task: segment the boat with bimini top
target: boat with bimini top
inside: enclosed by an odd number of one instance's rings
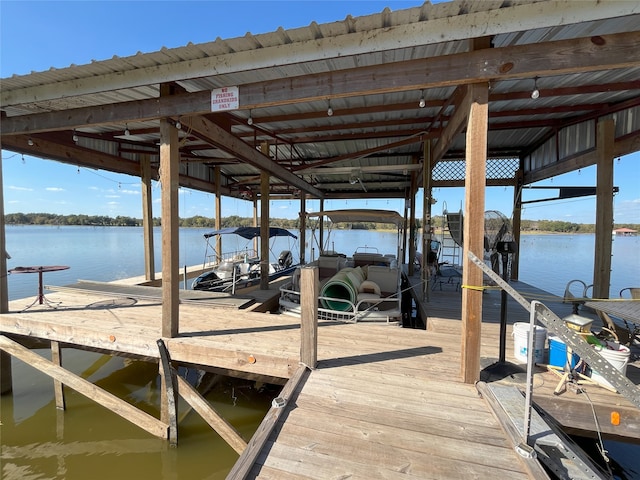
[[[313,259],[307,266],[317,266],[321,285],[318,300],[318,317],[322,320],[333,320],[349,322],[368,321],[401,322],[403,316],[402,301],[402,270],[398,260],[402,258],[402,231],[405,219],[396,212],[384,210],[350,209],[318,212],[306,214],[308,219],[321,221],[325,216],[334,225],[340,223],[360,224],[365,223],[388,224],[393,225],[397,231],[397,247],[395,253],[380,253],[377,247],[359,246],[349,255],[324,248],[318,242],[320,253],[317,259]],[[300,268],[296,268],[290,283],[281,286],[279,302],[280,312],[288,315],[299,316],[301,312],[300,299]],[[330,243],[327,237],[326,246]]]
[[[231,227],[205,233],[206,245],[203,269],[208,269],[192,282],[192,289],[220,292],[226,292],[234,294],[241,290],[259,284],[261,276],[261,259],[253,244],[254,239],[260,238],[260,227]],[[290,249],[285,249],[280,252],[275,262],[269,262],[269,281],[293,273],[297,265]],[[219,252],[222,237],[235,236],[247,240],[244,247],[223,253]],[[297,236],[283,228],[269,227],[269,238],[274,240],[279,237],[297,240]],[[273,242],[269,249],[273,255]]]

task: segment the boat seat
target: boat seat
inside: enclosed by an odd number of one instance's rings
[[[398,269],[374,265],[369,265],[367,269],[367,280],[373,282],[379,286],[382,296],[388,296],[397,292],[398,280]]]
[[[342,257],[335,255],[320,255],[318,259],[319,277],[324,278],[330,277],[336,274],[340,268],[340,261]]]
[[[390,258],[378,253],[358,253],[353,254],[354,267],[355,266],[375,265],[388,266],[392,260]]]

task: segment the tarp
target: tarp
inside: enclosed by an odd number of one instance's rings
[[[333,223],[348,222],[352,223],[363,222],[368,222],[388,224],[392,224],[399,228],[404,224],[404,219],[397,211],[383,210],[361,209],[350,209],[346,210],[342,210],[324,211],[307,214],[308,218],[319,218],[326,215]]]
[[[217,235],[224,235],[233,234],[238,235],[246,239],[252,239],[260,236],[260,227],[229,227],[217,230],[204,234],[205,239]],[[275,227],[269,227],[269,238],[277,236],[288,236],[297,239],[297,236],[283,228]]]

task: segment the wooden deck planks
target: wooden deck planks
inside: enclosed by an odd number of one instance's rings
[[[527,478],[526,468],[508,443],[505,434],[474,386],[462,383],[460,375],[460,352],[461,332],[459,292],[436,291],[425,308],[432,312],[429,331],[411,330],[388,324],[319,322],[318,335],[318,368],[307,375],[258,458],[249,477],[286,479],[325,478]],[[299,366],[300,326],[296,318],[188,303],[180,304],[180,337],[165,340],[173,360],[227,371],[283,379],[290,377]],[[51,301],[61,301],[59,309],[36,308],[17,314],[25,300],[11,302],[12,313],[0,315],[0,331],[90,347],[158,358],[156,341],[160,336],[160,302],[145,295],[129,305],[106,294],[68,289],[50,293]],[[482,357],[498,357],[499,292],[485,293],[480,348]],[[515,321],[528,321],[528,314],[518,305],[509,305],[507,359],[514,360],[510,326]],[[558,378],[546,372],[536,375],[534,395],[547,396],[555,386]],[[618,397],[596,387],[589,389],[592,402],[609,404]],[[618,404],[624,417],[627,413],[623,399]],[[576,401],[587,402],[581,395]]]

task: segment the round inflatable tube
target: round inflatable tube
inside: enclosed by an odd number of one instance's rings
[[[343,269],[327,281],[322,288],[321,293],[321,305],[325,308],[337,311],[346,311],[352,308],[348,301],[352,304],[356,304],[358,291],[360,283],[357,275],[347,269]]]

